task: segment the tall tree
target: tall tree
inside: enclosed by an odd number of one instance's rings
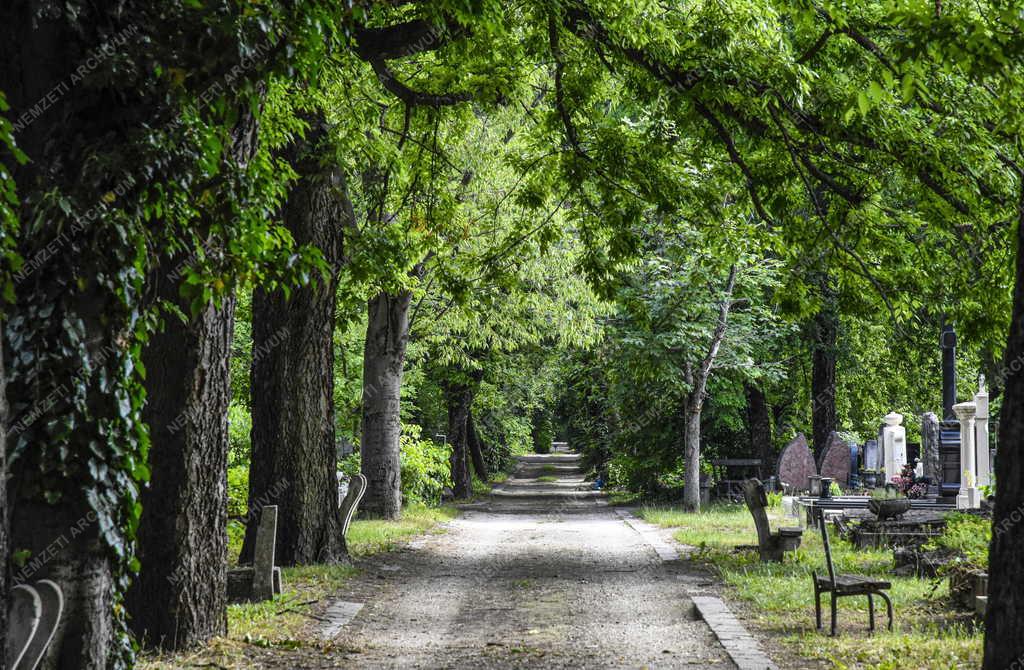
[[[363,363],[363,396],[362,429],[360,445],[361,471],[367,478],[367,488],[362,507],[367,514],[389,519],[399,518],[401,510],[400,454],[399,450],[401,390],[405,359],[409,338],[409,311],[412,295],[409,289],[394,295],[383,291],[368,302],[368,318]]]
[[[837,345],[839,325],[839,317],[836,301],[836,293],[826,274],[820,283],[821,303],[812,320],[811,329],[812,368],[811,383],[812,444],[815,455],[820,459],[827,447],[830,434],[837,429],[836,396]]]
[[[348,558],[337,509],[337,454],[334,403],[334,335],[338,278],[342,263],[343,232],[355,225],[345,174],[333,159],[325,122],[316,120],[308,138],[298,142],[293,159],[299,177],[288,194],[283,221],[297,243],[319,249],[327,269],[307,285],[290,291],[255,289],[253,298],[252,427],[252,452],[249,481],[249,508],[252,521],[247,525],[242,557],[252,557],[261,506],[273,490],[279,518],[275,557],[283,565],[345,562]]]

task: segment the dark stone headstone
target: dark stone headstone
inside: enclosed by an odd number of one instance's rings
[[[877,440],[868,440],[864,446],[864,469],[867,470],[875,471],[880,469],[880,456]]]
[[[16,668],[24,658],[39,625],[42,612],[41,598],[34,587],[24,584],[14,585],[10,592],[10,602],[8,614],[8,628],[6,636],[6,668]]]
[[[941,472],[939,456],[939,420],[936,414],[929,412],[921,415],[921,434],[922,438],[921,449],[921,458],[923,466],[923,475],[928,478],[934,483],[938,483],[941,478]]]
[[[851,465],[850,446],[834,431],[830,433],[826,448],[822,455],[819,466],[819,470],[822,477],[827,477],[838,483],[845,485],[849,483],[851,471]]]
[[[812,452],[808,447],[807,440],[803,433],[799,433],[783,450],[779,457],[777,474],[781,483],[800,490],[807,489],[809,476],[817,475],[817,470]]]
[[[274,594],[273,586],[277,516],[278,507],[274,505],[269,505],[262,508],[260,516],[260,524],[257,531],[253,561],[252,599],[257,602],[272,599]]]

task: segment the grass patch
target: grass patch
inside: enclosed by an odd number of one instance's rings
[[[354,556],[360,557],[394,550],[401,540],[433,530],[438,524],[455,518],[459,512],[451,506],[431,507],[420,504],[414,504],[404,508],[401,519],[397,521],[389,521],[377,519],[356,519],[350,525],[348,537],[348,550]]]
[[[762,563],[755,552],[735,553],[735,545],[758,543],[750,513],[741,505],[717,505],[696,515],[665,507],[643,507],[638,514],[650,523],[677,529],[673,536],[681,543],[698,547],[695,557],[710,562],[734,595],[750,608],[759,627],[782,639],[801,655],[826,661],[838,668],[878,668],[889,670],[920,668],[980,668],[983,636],[969,618],[947,606],[947,583],[891,575],[892,554],[891,550],[858,550],[833,535],[832,552],[837,571],[872,576],[892,582],[896,629],[892,634],[881,630],[868,637],[866,598],[844,598],[839,601],[840,636],[833,638],[814,630],[813,570],[821,574],[827,569],[820,534],[812,529],[805,531],[800,549],[787,555],[783,564]],[[784,524],[777,510],[771,512],[773,527]],[[823,601],[823,624],[828,625],[828,603]],[[884,613],[876,620],[883,625]]]
[[[551,464],[544,464],[540,469],[541,472],[545,474],[554,474],[557,472],[557,468]]]
[[[228,636],[211,640],[208,645],[195,651],[172,654],[149,652],[140,657],[138,667],[143,670],[169,670],[173,668],[200,666],[239,669],[252,667],[245,650],[252,646],[285,649],[319,645],[319,641],[307,640],[302,633],[313,619],[313,608],[358,573],[357,567],[341,565],[312,565],[282,568],[283,593],[266,602],[233,604],[228,607]],[[437,525],[452,519],[459,513],[453,507],[445,506],[434,508],[415,503],[405,508],[400,521],[388,521],[376,519],[354,520],[349,528],[348,547],[352,556],[363,557],[393,550],[401,540],[429,532],[439,532]],[[236,522],[231,522],[228,529],[230,558],[232,563],[236,562],[245,528]]]
[[[549,483],[558,481],[558,477],[551,475],[544,475],[537,477],[537,482],[542,482]]]

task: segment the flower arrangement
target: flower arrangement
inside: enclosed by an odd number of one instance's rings
[[[911,499],[916,499],[923,498],[927,493],[927,484],[917,479],[914,464],[908,463],[902,467],[901,474],[892,478],[892,482],[900,493],[904,496]]]

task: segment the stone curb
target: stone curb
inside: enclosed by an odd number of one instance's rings
[[[662,539],[657,531],[656,527],[643,521],[637,517],[628,510],[620,508],[616,508],[616,512],[620,518],[643,538],[656,552],[662,561],[674,561],[679,560],[680,556],[677,550]]]
[[[713,631],[739,670],[778,670],[776,665],[761,651],[755,638],[749,634],[720,598],[707,596],[692,596],[691,598],[698,613]]]

